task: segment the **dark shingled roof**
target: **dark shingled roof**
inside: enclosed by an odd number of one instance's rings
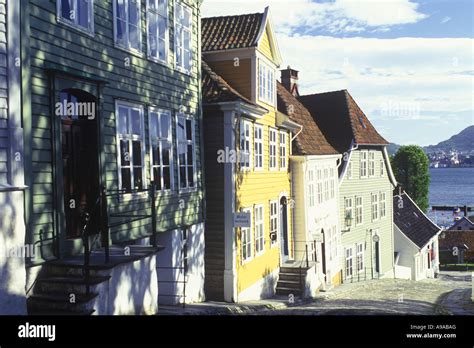
[[[402,193],[401,195],[395,195],[393,198],[394,223],[401,231],[404,234],[420,248],[423,248],[441,229],[428,218],[418,207],[406,193]]]
[[[331,92],[302,96],[298,98],[306,108],[310,111],[319,127],[331,145],[342,154],[350,148],[352,140],[361,145],[387,145],[388,143],[377,131],[357,104],[347,90],[340,90]]]
[[[470,230],[450,230],[442,232],[443,236],[439,239],[439,245],[440,249],[447,249],[452,250],[453,247],[458,247],[466,245],[470,251],[474,251],[474,231]]]
[[[242,15],[204,18],[202,18],[202,51],[204,52],[253,47],[257,46],[257,41],[261,26],[264,13],[256,13]]]
[[[309,111],[279,82],[277,82],[278,110],[283,113],[289,116],[291,120],[303,126],[303,130],[296,138],[294,144],[295,145],[294,154],[301,155],[323,155],[338,154],[338,152],[330,145],[321,131],[315,122]]]
[[[232,87],[219,75],[214,72],[204,60],[202,60],[202,87],[203,99],[204,103],[228,102],[241,101],[256,106],[258,106],[242,95]]]

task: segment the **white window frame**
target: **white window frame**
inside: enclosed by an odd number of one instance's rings
[[[150,60],[167,65],[169,64],[169,8],[169,4],[168,0],[163,0],[165,3],[165,14],[160,13],[159,8],[159,0],[146,0],[147,12],[146,18],[147,42],[147,55]],[[157,25],[157,29],[159,32],[159,17],[164,18],[166,22],[164,43],[165,47],[165,59],[159,59],[159,41],[160,43],[159,35],[157,35],[157,56],[153,56],[151,52],[151,41],[150,24],[152,15],[158,17]],[[149,5],[150,1],[155,2],[155,10],[152,10]]]
[[[269,105],[275,105],[275,92],[276,88],[275,69],[273,68],[267,63],[261,59],[258,59],[258,99],[263,102]]]
[[[193,40],[193,11],[191,7],[184,3],[180,1],[175,1],[174,18],[174,40],[175,68],[180,71],[187,74],[191,74],[193,67],[193,62],[194,56],[192,40]],[[187,11],[189,14],[190,20],[190,24],[189,28],[185,27],[182,23],[179,22],[179,17],[178,10]],[[184,53],[188,50],[190,59],[189,64],[189,69],[185,69]],[[182,47],[178,47],[178,27],[180,27],[183,29],[182,34],[181,41],[183,45]],[[184,31],[189,33],[189,48],[184,47]],[[183,50],[181,55],[182,61],[180,62],[177,61],[178,57],[177,50]]]
[[[386,192],[382,192],[381,191],[379,200],[380,210],[380,215],[379,213],[380,219],[381,219],[386,217],[387,207],[387,196]]]
[[[353,197],[345,197],[344,200],[344,223],[345,227],[351,227],[354,219],[354,213],[353,208],[354,210],[353,199],[354,201]],[[349,226],[347,223],[347,218],[349,212],[350,214],[350,220],[351,222]]]
[[[354,274],[354,252],[353,247],[349,247],[345,249],[345,255],[344,253],[345,259],[345,266],[344,268],[346,279],[351,279]]]
[[[277,238],[275,240],[271,240],[271,247],[274,247],[278,245],[279,235],[279,205],[277,200],[271,200],[269,204],[269,218],[270,222],[269,226],[270,230],[270,234],[272,233],[276,233]],[[273,209],[272,208],[272,204],[275,208],[273,213],[272,214]],[[274,224],[274,228],[272,228],[273,226]]]
[[[94,0],[88,0],[88,11],[89,9],[88,18],[88,27],[86,28],[82,26],[78,23],[79,18],[78,13],[75,14],[75,18],[73,20],[62,17],[62,0],[56,0],[57,22],[70,26],[73,28],[92,36],[94,36],[94,30],[95,32],[94,23]],[[77,6],[79,0],[73,0],[73,5],[76,10]]]
[[[278,168],[277,153],[277,148],[278,150],[277,144],[278,140],[277,135],[278,134],[277,130],[273,128],[269,128],[269,169],[271,170],[275,170]]]
[[[134,190],[133,185],[134,181],[133,158],[133,141],[141,141],[141,161],[143,189],[144,190],[148,187],[146,179],[146,174],[147,170],[145,160],[146,148],[145,141],[144,112],[143,106],[139,104],[134,104],[116,99],[115,106],[116,130],[117,154],[118,184],[119,189],[122,189],[122,168],[130,168],[131,189]],[[139,111],[140,119],[141,135],[139,136],[132,134],[120,134],[119,115],[119,108],[128,108],[128,123],[131,124],[131,110],[135,109]],[[125,140],[129,141],[129,146],[130,166],[122,166],[121,159],[121,140]]]
[[[372,151],[372,150],[368,152],[368,177],[374,177],[375,175],[375,159],[376,155],[375,151]]]
[[[177,162],[178,188],[179,192],[190,192],[194,191],[198,189],[198,185],[196,167],[197,156],[196,152],[196,136],[195,132],[196,124],[194,117],[191,115],[183,113],[177,113],[175,118],[176,122],[176,132],[177,148],[176,152]],[[181,166],[179,153],[179,149],[180,145],[192,145],[193,149],[193,161],[192,165],[193,169],[193,182],[194,186],[188,186],[188,182],[186,182],[186,187],[181,187],[181,181],[180,172]],[[182,139],[179,138],[179,132],[178,127],[180,118],[184,119],[186,125],[186,120],[190,120],[192,129],[192,140]],[[188,155],[186,150],[186,168],[190,166],[187,157]],[[188,173],[186,169],[186,179],[188,175]],[[186,134],[186,131],[183,133]]]
[[[313,208],[316,204],[316,190],[315,183],[316,185],[315,178],[315,170],[313,169],[309,169],[308,172],[308,206]]]
[[[361,196],[356,196],[355,199],[355,226],[358,226],[363,224],[364,223],[363,214],[363,197]]]
[[[253,153],[252,148],[253,148],[252,143],[252,135],[253,130],[252,123],[248,120],[243,119],[240,121],[239,152],[239,166],[241,171],[250,171],[252,168]],[[248,136],[246,135],[247,131],[248,126]],[[248,161],[245,160],[247,157]],[[241,146],[244,144],[246,146]]]
[[[317,204],[320,205],[323,203],[323,199],[324,195],[323,190],[323,176],[322,169],[317,169],[316,172],[316,190],[317,200]]]
[[[154,107],[148,107],[149,137],[150,165],[150,176],[152,180],[155,180],[154,175],[154,168],[160,168],[161,174],[161,190],[158,191],[164,193],[166,192],[170,192],[174,190],[174,159],[173,152],[174,142],[172,128],[173,119],[172,114],[170,110],[161,109]],[[154,165],[153,150],[153,146],[157,141],[159,148],[161,161],[163,160],[162,153],[162,144],[166,142],[171,146],[170,153],[170,189],[164,189],[163,164],[158,165]],[[159,127],[161,127],[161,117],[164,115],[168,117],[169,121],[168,138],[159,138],[152,134],[151,123],[152,113],[157,114]]]
[[[335,170],[334,168],[330,168],[330,199],[334,199],[335,197],[335,191],[336,181]]]
[[[137,29],[139,33],[138,37],[139,39],[138,45],[139,47],[138,49],[131,46],[130,36],[129,31],[130,22],[129,21],[129,2],[134,0],[122,0],[126,3],[125,8],[125,12],[126,20],[125,18],[126,28],[126,45],[119,42],[117,36],[118,32],[117,27],[118,16],[117,9],[117,0],[113,0],[113,17],[114,39],[114,45],[119,48],[132,52],[136,53],[141,56],[142,40],[141,15],[141,0],[135,0],[138,4],[138,10],[139,15]]]
[[[347,165],[347,177],[349,180],[353,178],[352,163],[353,162],[349,160],[348,164]]]
[[[363,178],[367,178],[368,176],[368,151],[364,150],[365,151],[360,151],[360,177]]]
[[[286,170],[288,165],[287,146],[287,133],[284,131],[280,131],[279,134],[279,163],[280,171]],[[284,141],[281,140],[284,139]]]
[[[377,221],[379,218],[379,206],[378,199],[379,197],[378,193],[372,193],[371,196],[371,211],[372,221]]]
[[[380,175],[382,178],[385,174],[385,162],[382,158],[382,160],[380,160]]]
[[[265,213],[263,204],[259,204],[254,206],[254,227],[255,243],[254,241],[255,249],[255,255],[258,256],[265,252]],[[260,210],[261,216],[259,220],[257,220],[257,214],[257,210]],[[261,249],[258,247],[261,246]]]
[[[357,243],[356,246],[356,272],[361,273],[364,271],[365,264],[364,259],[364,244],[362,243]]]
[[[324,168],[323,172],[324,178],[324,200],[325,202],[329,200],[330,199],[329,184],[329,172],[328,168]]]
[[[255,124],[253,128],[254,138],[253,147],[254,145],[254,170],[257,171],[262,171],[264,168],[264,130],[263,126],[256,124]],[[257,137],[257,134],[259,134],[259,137]]]
[[[252,260],[254,254],[253,235],[252,230],[253,232],[253,213],[251,208],[244,208],[241,212],[249,213],[251,222],[250,227],[240,227],[240,239],[241,237],[240,243],[241,243],[240,247],[240,251],[241,263],[242,265]],[[244,258],[244,248],[249,251],[249,252],[246,258]],[[246,242],[244,245],[244,234]]]

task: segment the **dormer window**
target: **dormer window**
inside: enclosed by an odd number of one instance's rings
[[[259,100],[264,102],[270,105],[274,105],[275,93],[275,86],[276,82],[275,77],[275,72],[273,68],[272,68],[261,60],[259,60]]]

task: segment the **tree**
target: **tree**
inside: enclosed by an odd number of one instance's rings
[[[429,165],[429,160],[422,148],[416,145],[401,146],[392,159],[392,168],[397,181],[401,184],[403,188],[411,197],[416,203],[422,211],[426,212],[429,206],[429,201],[428,197],[430,180]]]

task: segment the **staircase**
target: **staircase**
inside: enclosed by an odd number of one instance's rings
[[[282,295],[287,296],[291,294],[295,296],[302,297],[303,295],[302,291],[304,282],[306,281],[306,272],[308,268],[304,267],[300,268],[293,265],[284,265],[280,268],[279,277],[276,289],[276,295]]]

